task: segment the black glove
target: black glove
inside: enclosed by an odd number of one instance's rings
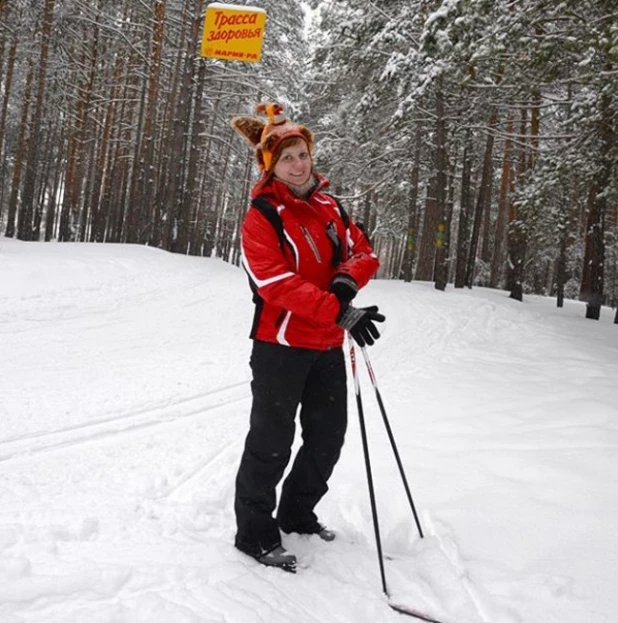
[[[336,320],[337,325],[348,331],[357,343],[362,347],[366,345],[372,345],[380,336],[379,332],[374,323],[385,321],[385,316],[379,313],[377,305],[363,308],[355,308],[348,304],[343,305]]]
[[[344,306],[354,299],[358,291],[358,286],[355,280],[350,276],[344,273],[338,273],[332,279],[329,286],[329,291],[335,295],[343,307]]]

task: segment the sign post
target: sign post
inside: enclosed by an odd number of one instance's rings
[[[256,63],[260,61],[263,37],[266,19],[266,13],[264,9],[246,6],[218,3],[211,3],[207,7],[201,46],[201,56],[227,60],[233,60]]]

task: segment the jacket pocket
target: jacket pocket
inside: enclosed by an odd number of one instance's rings
[[[306,240],[313,252],[316,259],[318,263],[322,263],[322,259],[318,249],[317,245],[311,236],[307,228],[301,225],[300,228]]]

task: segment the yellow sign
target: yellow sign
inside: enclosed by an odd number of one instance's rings
[[[259,62],[266,19],[266,14],[265,10],[253,7],[218,3],[211,3],[207,7],[201,46],[201,55],[206,57],[249,62]]]

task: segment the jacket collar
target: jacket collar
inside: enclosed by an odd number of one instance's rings
[[[314,172],[313,175],[317,179],[317,183],[308,197],[304,199],[295,195],[291,189],[283,182],[274,178],[270,175],[265,173],[256,184],[253,188],[251,194],[251,199],[261,195],[274,195],[280,201],[284,203],[291,200],[301,201],[305,201],[309,202],[312,196],[317,192],[319,192],[329,187],[330,183],[326,177]]]

